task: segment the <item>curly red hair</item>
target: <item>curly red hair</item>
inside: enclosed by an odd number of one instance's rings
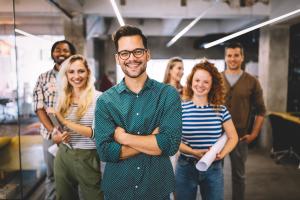
[[[193,77],[197,70],[204,70],[208,72],[211,75],[212,79],[212,86],[210,91],[208,94],[208,102],[213,105],[218,106],[223,105],[225,101],[225,92],[223,80],[221,76],[221,74],[217,69],[214,64],[206,60],[204,61],[196,64],[193,68],[187,79],[186,85],[183,92],[183,99],[186,100],[191,100],[194,94],[192,89],[192,85]]]

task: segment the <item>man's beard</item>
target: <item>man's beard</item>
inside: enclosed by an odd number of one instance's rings
[[[123,70],[124,74],[126,74],[128,77],[133,78],[137,78],[141,75],[146,71],[146,66],[142,66],[144,67],[141,67],[139,72],[136,74],[131,74],[126,68],[125,66],[125,69]]]
[[[56,58],[55,57],[54,62],[59,65],[60,65],[69,57],[64,57],[60,56],[62,57]],[[63,59],[62,60],[62,58],[63,58]]]

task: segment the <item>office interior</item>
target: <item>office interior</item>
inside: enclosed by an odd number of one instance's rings
[[[115,61],[115,49],[110,36],[120,25],[109,0],[0,0],[0,166],[0,199],[28,199],[43,183],[45,176],[45,169],[42,150],[42,138],[39,133],[39,121],[33,110],[32,92],[36,81],[39,74],[52,68],[54,64],[51,58],[51,45],[58,40],[67,39],[75,45],[79,53],[85,55],[93,69],[96,80],[96,88],[100,89],[105,80],[117,85],[123,76]],[[142,29],[148,39],[149,48],[151,52],[151,60],[148,65],[148,75],[161,82],[168,58],[179,56],[184,59],[185,70],[182,84],[185,85],[185,78],[195,63],[204,58],[213,61],[220,71],[225,70],[224,55],[224,42],[209,48],[204,48],[205,44],[245,29],[300,9],[300,1],[296,0],[151,0],[117,0],[115,1],[126,24],[135,25]],[[241,42],[245,48],[245,56],[244,69],[258,78],[263,88],[265,103],[268,111],[261,134],[251,147],[260,151],[265,158],[278,167],[290,170],[294,189],[283,199],[300,199],[300,194],[297,190],[300,182],[299,164],[300,146],[300,48],[300,11],[296,13],[278,21],[253,30],[229,40]],[[171,46],[167,46],[173,37],[197,18],[199,20]],[[260,165],[260,163],[250,163],[249,166]],[[285,156],[294,161],[288,163]],[[287,137],[291,138],[288,142],[284,141]]]

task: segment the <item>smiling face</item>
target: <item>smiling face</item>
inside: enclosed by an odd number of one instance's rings
[[[227,66],[229,70],[240,70],[243,62],[244,61],[244,57],[242,53],[240,48],[227,48],[225,52],[225,61]]]
[[[54,49],[52,53],[52,57],[55,63],[59,66],[61,65],[63,61],[64,61],[69,57],[71,56],[71,51],[68,44],[66,43],[59,43]]]
[[[208,95],[211,89],[212,85],[212,77],[208,71],[200,69],[201,70],[197,70],[194,75],[192,81],[192,86],[193,96],[196,97],[208,97]]]
[[[174,80],[176,82],[180,82],[183,75],[184,67],[183,68],[183,63],[181,62],[175,62],[173,67],[172,68],[171,70],[170,68],[170,80]]]
[[[86,87],[89,75],[90,74],[87,68],[84,64],[82,60],[77,60],[72,63],[66,73],[68,82],[74,89],[78,89],[80,90],[85,88]]]
[[[125,60],[121,59],[118,54],[115,55],[116,61],[121,67],[125,75],[125,77],[133,78],[137,78],[143,75],[146,75],[147,62],[148,62],[150,58],[150,54],[149,50],[146,50],[141,57],[136,58],[133,54],[134,53],[130,53],[129,58]],[[143,42],[141,36],[137,35],[132,35],[134,36],[125,36],[121,37],[118,41],[118,52],[125,51],[132,51],[138,49],[143,49],[145,48],[143,44]]]

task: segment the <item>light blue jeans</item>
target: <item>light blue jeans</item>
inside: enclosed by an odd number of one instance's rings
[[[201,172],[196,169],[195,165],[197,161],[196,159],[192,160],[186,160],[186,157],[180,155],[177,163],[175,172],[176,184],[176,200],[194,200],[196,199],[198,184],[200,187],[200,191],[202,200],[224,200],[224,183],[223,166],[222,161],[217,161],[212,164],[207,171]]]

